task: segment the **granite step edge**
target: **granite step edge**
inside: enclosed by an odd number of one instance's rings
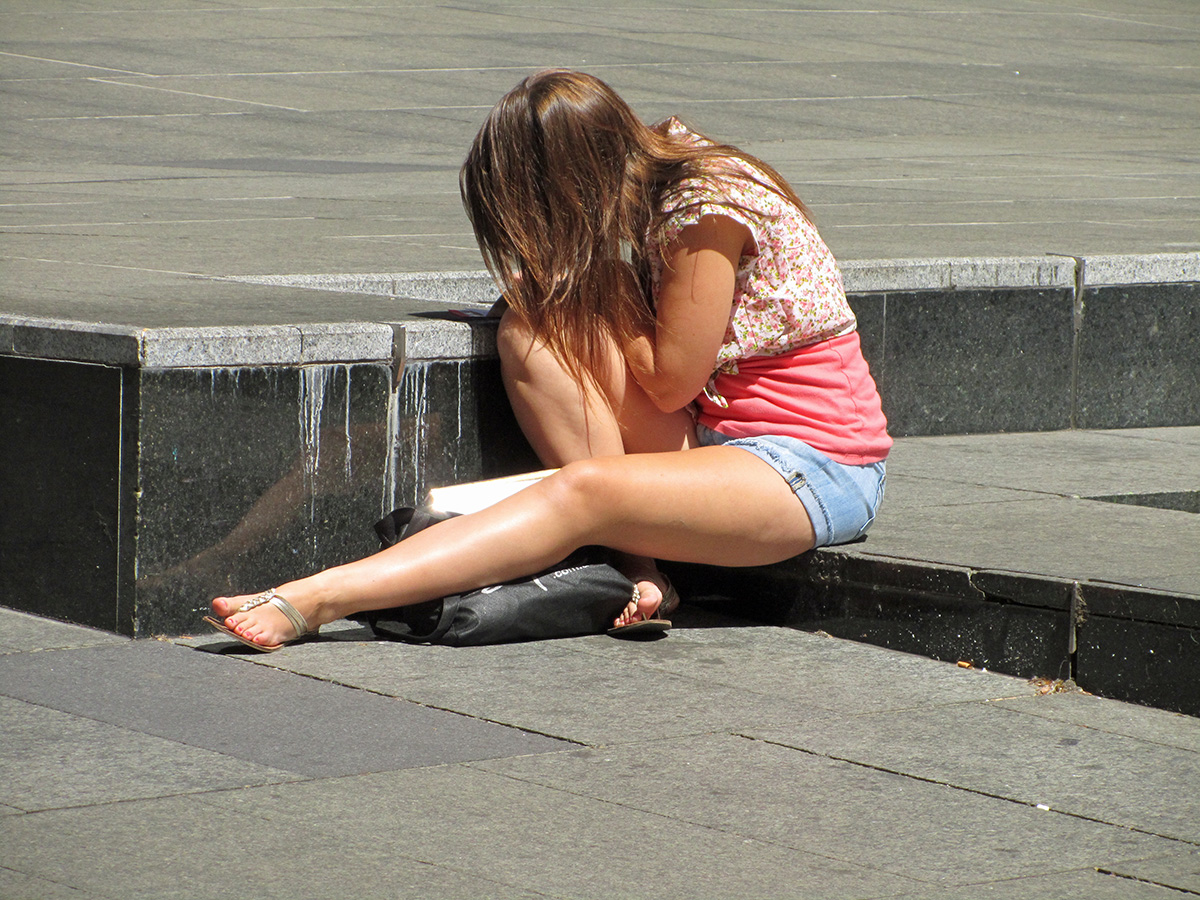
[[[490,323],[448,316],[447,309],[458,306],[478,316],[496,299],[496,289],[485,271],[449,271],[445,272],[237,276],[219,280],[370,294],[428,302],[430,311],[371,322],[302,323],[285,325],[150,327],[0,314],[0,355],[151,368],[218,367],[327,364],[372,361],[396,365],[405,360],[462,359],[494,355],[494,334]],[[1067,256],[946,258],[848,261],[842,264],[847,291],[852,295],[894,292],[1070,288],[1082,286],[1200,283],[1200,252],[1075,258]]]

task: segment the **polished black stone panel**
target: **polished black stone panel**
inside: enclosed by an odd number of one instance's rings
[[[821,591],[809,574],[813,554],[807,554],[776,565],[734,568],[663,561],[660,565],[687,604],[698,604],[717,609],[730,615],[750,619],[772,625],[784,625],[797,608],[816,609],[821,599]]]
[[[500,366],[498,359],[476,360],[473,372],[474,394],[482,463],[481,477],[489,478],[542,469],[543,465],[521,431],[501,381]]]
[[[1092,615],[1079,625],[1075,678],[1080,687],[1095,694],[1196,716],[1200,713],[1200,628],[1175,626],[1152,622]]]
[[[1180,594],[1142,588],[1130,585],[1108,584],[1082,582],[1081,587],[1082,614],[1157,623],[1173,626],[1200,630],[1200,593]]]
[[[0,421],[4,422],[5,438],[0,443],[0,596],[6,606],[115,631],[131,633],[130,573],[132,508],[123,507],[121,497],[122,476],[134,471],[132,448],[122,441],[122,416],[137,409],[137,398],[124,369],[100,365],[0,357]]]
[[[1008,573],[981,571],[825,551],[814,555],[824,560],[825,601],[815,617],[798,610],[787,623],[807,630],[822,630],[835,635],[947,661],[967,661],[976,666],[1015,675],[1066,677],[1070,669],[1070,583],[1036,579]]]
[[[1073,293],[1067,289],[995,289],[885,294],[885,334],[882,358],[871,363],[882,376],[883,408],[894,436],[1049,430],[1070,428],[1073,324]]]
[[[886,300],[884,295],[877,294],[848,295],[848,300],[857,320],[857,328],[863,353],[882,398],[887,396],[888,390],[886,378],[884,349]]]
[[[431,486],[536,469],[540,465],[521,434],[504,394],[496,359],[411,363],[393,394],[391,367],[380,364],[286,366],[251,368],[125,368],[0,356],[0,410],[10,435],[0,455],[4,508],[0,537],[0,586],[5,605],[136,636],[193,632],[215,595],[255,591],[377,550],[372,524],[394,506],[419,502]]]
[[[1200,283],[1090,287],[1084,291],[1084,313],[1079,345],[1077,426],[1083,428],[1151,427],[1200,424]]]
[[[883,390],[882,378],[884,373],[884,351],[886,295],[878,294],[859,294],[847,296],[848,301],[857,319],[857,328],[864,356],[878,385]]]
[[[417,361],[406,366],[400,388],[398,426],[397,505],[420,505],[431,488],[538,469],[542,467],[518,427],[501,382],[498,360],[492,359]]]
[[[807,630],[821,630],[833,635],[950,662],[966,661],[974,666],[1017,676],[1064,678],[1071,672],[1068,651],[1069,630],[1066,614],[1042,609],[945,595],[908,593],[860,588],[845,590],[842,617],[792,621],[791,625]]]
[[[141,414],[138,428],[140,457],[136,635],[176,634],[199,628],[212,596],[256,591],[377,550],[372,524],[391,505],[390,368],[381,364],[236,369],[145,369],[140,372]]]

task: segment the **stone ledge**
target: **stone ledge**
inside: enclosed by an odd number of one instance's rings
[[[237,276],[217,280],[367,294],[428,302],[431,310],[380,322],[306,323],[292,325],[143,328],[92,322],[0,315],[0,355],[117,365],[171,368],[330,364],[385,360],[395,366],[406,351],[410,360],[467,359],[494,355],[494,328],[478,319],[454,320],[445,307],[459,307],[475,317],[481,315],[498,297],[490,276],[484,271],[446,272]],[[1002,257],[846,261],[841,266],[850,296],[906,293],[1005,290],[1075,290],[1081,263],[1084,286],[1107,286],[1200,283],[1200,252],[1171,254],[1099,256],[1076,259],[1070,256]]]
[[[1075,283],[1075,261],[1069,257],[1042,256],[1035,257],[957,258],[900,260],[867,260],[840,262],[846,293],[870,293],[993,288],[1048,287],[1073,287]]]
[[[1085,286],[1106,286],[1185,283],[1200,282],[1200,252],[1147,255],[1113,255],[1083,257]]]
[[[418,361],[452,359],[489,358],[496,355],[495,320],[453,321],[445,319],[426,319],[392,324],[404,332],[406,344],[406,361]]]
[[[137,329],[121,326],[75,321],[0,315],[0,351],[3,355],[128,366],[139,364],[140,350]]]
[[[175,368],[329,364],[373,361],[392,363],[403,346],[403,338],[391,324],[360,322],[271,326],[141,328],[64,320],[26,318],[0,315],[0,355],[149,368]]]

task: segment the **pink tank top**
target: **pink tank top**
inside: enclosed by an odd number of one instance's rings
[[[838,462],[852,466],[884,461],[892,444],[876,387],[861,350],[857,331],[774,356],[739,359],[736,373],[717,373],[709,388],[696,399],[699,423],[734,438],[770,434],[796,437]]]

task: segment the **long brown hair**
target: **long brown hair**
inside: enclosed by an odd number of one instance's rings
[[[584,73],[552,69],[525,78],[494,106],[474,141],[460,173],[460,192],[486,264],[512,308],[580,381],[602,371],[607,336],[622,348],[638,335],[653,330],[654,313],[650,294],[646,236],[659,233],[665,218],[662,211],[686,180],[713,174],[757,182],[790,201],[807,215],[807,210],[782,177],[768,165],[726,143],[685,141],[667,133],[666,123],[648,128],[607,83]],[[760,176],[752,175],[734,161],[749,164]]]

